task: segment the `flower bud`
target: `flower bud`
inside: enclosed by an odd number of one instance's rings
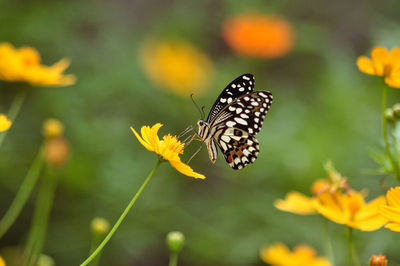
[[[62,137],[54,137],[56,138],[51,138],[46,140],[45,142],[44,151],[44,159],[47,164],[51,166],[63,166],[67,162],[69,155],[69,145],[66,140]]]
[[[58,120],[54,119],[50,118],[52,119],[48,119],[44,122],[42,131],[43,135],[47,138],[59,137],[63,135],[64,131],[64,125]]]
[[[55,263],[54,259],[49,256],[44,254],[40,254],[40,255],[37,262],[37,266],[54,266],[55,264]]]
[[[393,113],[395,117],[395,118],[399,119],[400,117],[400,103],[396,103],[392,108]]]
[[[170,251],[173,252],[180,252],[183,247],[185,240],[184,234],[178,231],[171,231],[173,232],[169,232],[166,239],[167,245]]]
[[[391,108],[389,108],[385,110],[385,119],[389,122],[395,122],[395,119],[393,111]]]
[[[93,234],[104,236],[109,230],[110,226],[109,222],[105,219],[101,217],[96,217],[92,220],[91,225],[91,229]]]
[[[370,259],[369,264],[371,266],[386,266],[387,264],[387,260],[385,256],[381,254],[377,255],[372,255]]]

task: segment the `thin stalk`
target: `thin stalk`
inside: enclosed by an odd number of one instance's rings
[[[48,223],[58,179],[56,174],[49,169],[48,173],[44,177],[41,183],[38,196],[35,207],[33,220],[30,232],[29,232],[27,244],[25,249],[23,266],[33,266],[37,264],[37,261],[41,253],[45,239]]]
[[[26,93],[26,88],[21,88],[15,97],[13,101],[7,114],[7,117],[13,124],[19,112],[24,100]],[[0,133],[0,148],[2,144],[9,130]]]
[[[329,220],[323,217],[322,216],[323,221],[324,233],[324,247],[326,256],[331,263],[332,266],[336,265],[335,264],[333,253],[332,243],[331,240],[329,226]]]
[[[360,266],[359,260],[358,259],[358,255],[357,255],[355,250],[354,247],[353,235],[352,228],[348,226],[346,226],[346,232],[348,243],[348,258],[347,265],[350,266],[352,265],[352,261],[354,266]]]
[[[387,86],[385,85],[383,86],[382,95],[382,122],[383,136],[385,145],[385,149],[386,153],[389,158],[392,165],[393,170],[398,180],[400,181],[400,171],[399,166],[394,158],[390,149],[388,137],[387,128],[387,121],[385,117],[386,106],[387,90]]]
[[[169,266],[177,266],[178,264],[178,252],[171,252],[170,255],[169,262]]]
[[[132,207],[150,180],[156,170],[163,161],[163,160],[159,159],[156,164],[152,170],[131,200],[119,218],[110,231],[101,243],[95,250],[85,261],[80,264],[80,266],[84,266],[91,262],[102,250],[114,234],[121,224],[124,219],[127,215],[129,211]]]
[[[0,240],[9,229],[15,221],[19,215],[27,201],[40,175],[41,170],[43,163],[43,147],[41,147],[33,162],[28,171],[28,172],[15,197],[9,208],[2,219],[0,221]]]

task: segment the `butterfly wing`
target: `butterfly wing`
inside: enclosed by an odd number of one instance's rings
[[[244,168],[248,164],[253,163],[256,159],[258,155],[259,151],[259,145],[257,139],[243,130],[238,128],[228,128],[230,127],[220,130],[219,134],[216,134],[217,139],[216,141],[222,152],[227,162],[232,168],[236,170]]]
[[[251,135],[255,135],[259,132],[261,128],[266,114],[269,110],[273,101],[273,97],[271,93],[267,91],[258,91],[256,92],[249,93],[238,98],[229,105],[224,108],[215,118],[212,122],[210,126],[213,127],[218,127],[222,126],[238,128],[247,132]]]
[[[217,116],[222,109],[234,101],[236,98],[248,93],[252,92],[254,88],[254,82],[255,82],[253,74],[243,74],[230,83],[221,93],[215,102],[211,109],[206,122],[212,122],[213,118]]]

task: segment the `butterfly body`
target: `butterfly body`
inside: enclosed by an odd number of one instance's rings
[[[254,136],[260,131],[264,118],[272,103],[272,94],[267,91],[253,91],[254,85],[254,78],[252,74],[245,74],[240,76],[229,84],[222,92],[214,104],[208,116],[207,121],[199,120],[197,124],[199,128],[198,134],[207,147],[210,159],[214,163],[217,158],[217,146],[220,148],[228,164],[234,169],[241,169],[250,163],[253,163],[257,157],[259,152],[259,145],[257,140]]]

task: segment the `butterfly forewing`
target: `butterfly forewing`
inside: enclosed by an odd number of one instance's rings
[[[211,126],[220,125],[224,123],[226,127],[232,127],[239,128],[247,132],[252,135],[256,135],[260,131],[266,114],[270,108],[273,98],[271,93],[266,91],[257,91],[242,96],[237,99],[229,105],[222,111],[220,115],[216,117]]]
[[[253,74],[243,74],[230,83],[221,93],[215,102],[211,109],[206,122],[212,122],[213,118],[217,116],[223,108],[230,104],[237,98],[243,95],[253,91],[254,87],[254,82],[255,82]]]

